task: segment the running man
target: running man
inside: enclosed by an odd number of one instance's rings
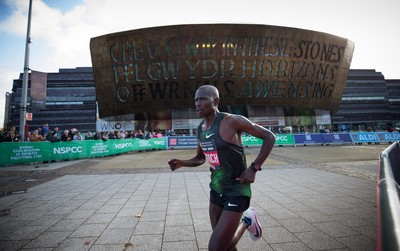
[[[261,166],[269,155],[275,143],[275,135],[270,131],[253,123],[243,116],[220,112],[217,107],[220,101],[218,89],[211,85],[203,85],[197,89],[195,96],[195,105],[197,114],[204,119],[198,126],[197,134],[198,144],[196,156],[188,160],[172,159],[167,162],[173,171],[183,166],[192,167],[202,165],[207,160],[210,165],[211,174],[209,215],[213,231],[208,244],[209,250],[223,251],[228,250],[236,250],[236,246],[246,229],[249,230],[252,239],[257,240],[261,237],[262,231],[257,212],[250,206],[251,190],[250,184],[254,182],[257,171],[261,171]],[[258,155],[248,168],[241,137],[243,131],[264,141]]]

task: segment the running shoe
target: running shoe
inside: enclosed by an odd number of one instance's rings
[[[243,214],[242,221],[244,221],[248,226],[247,230],[249,231],[251,239],[254,241],[255,241],[261,238],[262,234],[262,228],[260,223],[258,219],[258,214],[254,208],[253,207],[249,207]]]

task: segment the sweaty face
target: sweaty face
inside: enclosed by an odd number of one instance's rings
[[[212,113],[216,110],[215,100],[207,91],[203,89],[200,89],[196,91],[195,98],[195,103],[196,111],[199,116],[206,116]]]

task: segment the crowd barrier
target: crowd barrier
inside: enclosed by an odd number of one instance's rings
[[[275,145],[282,146],[309,145],[319,145],[342,144],[378,143],[385,143],[394,142],[400,140],[400,136],[399,132],[354,132],[349,133],[321,133],[299,134],[276,134],[276,140]],[[185,137],[174,136],[168,137],[167,141],[168,148],[193,148],[197,147],[197,142],[196,137],[192,136]],[[262,144],[262,140],[251,136],[243,136],[242,138],[244,146],[258,146]]]
[[[0,165],[8,165],[37,162],[50,161],[59,161],[69,159],[74,159],[100,157],[135,151],[158,149],[162,150],[180,148],[197,148],[197,139],[193,136],[169,136],[171,137],[155,138],[147,140],[143,139],[122,139],[102,141],[103,140],[93,140],[62,142],[15,142],[11,143],[7,142],[0,143],[0,153],[1,151]],[[360,132],[352,133],[326,133],[296,134],[276,134],[276,140],[275,145],[280,146],[312,145],[375,143],[394,142],[400,140],[400,136],[399,132]],[[263,143],[261,139],[251,136],[242,136],[244,146],[259,146]]]
[[[0,144],[0,151],[3,157],[0,160],[0,165],[5,165],[27,163],[49,161],[57,161],[108,156],[129,152],[136,151],[159,149],[166,149],[166,138],[155,138],[150,140],[138,139],[129,139],[107,140],[108,141],[98,140],[70,141],[66,142],[32,142],[10,143],[4,142]]]
[[[377,187],[378,215],[378,232],[377,251],[400,251],[400,172],[400,153],[399,142],[397,142],[392,144],[381,153],[379,167],[379,175]]]

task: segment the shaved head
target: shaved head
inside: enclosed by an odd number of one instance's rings
[[[209,96],[213,97],[214,99],[219,98],[219,92],[217,88],[215,86],[211,85],[203,85],[199,87],[197,91],[202,91],[204,92]]]

